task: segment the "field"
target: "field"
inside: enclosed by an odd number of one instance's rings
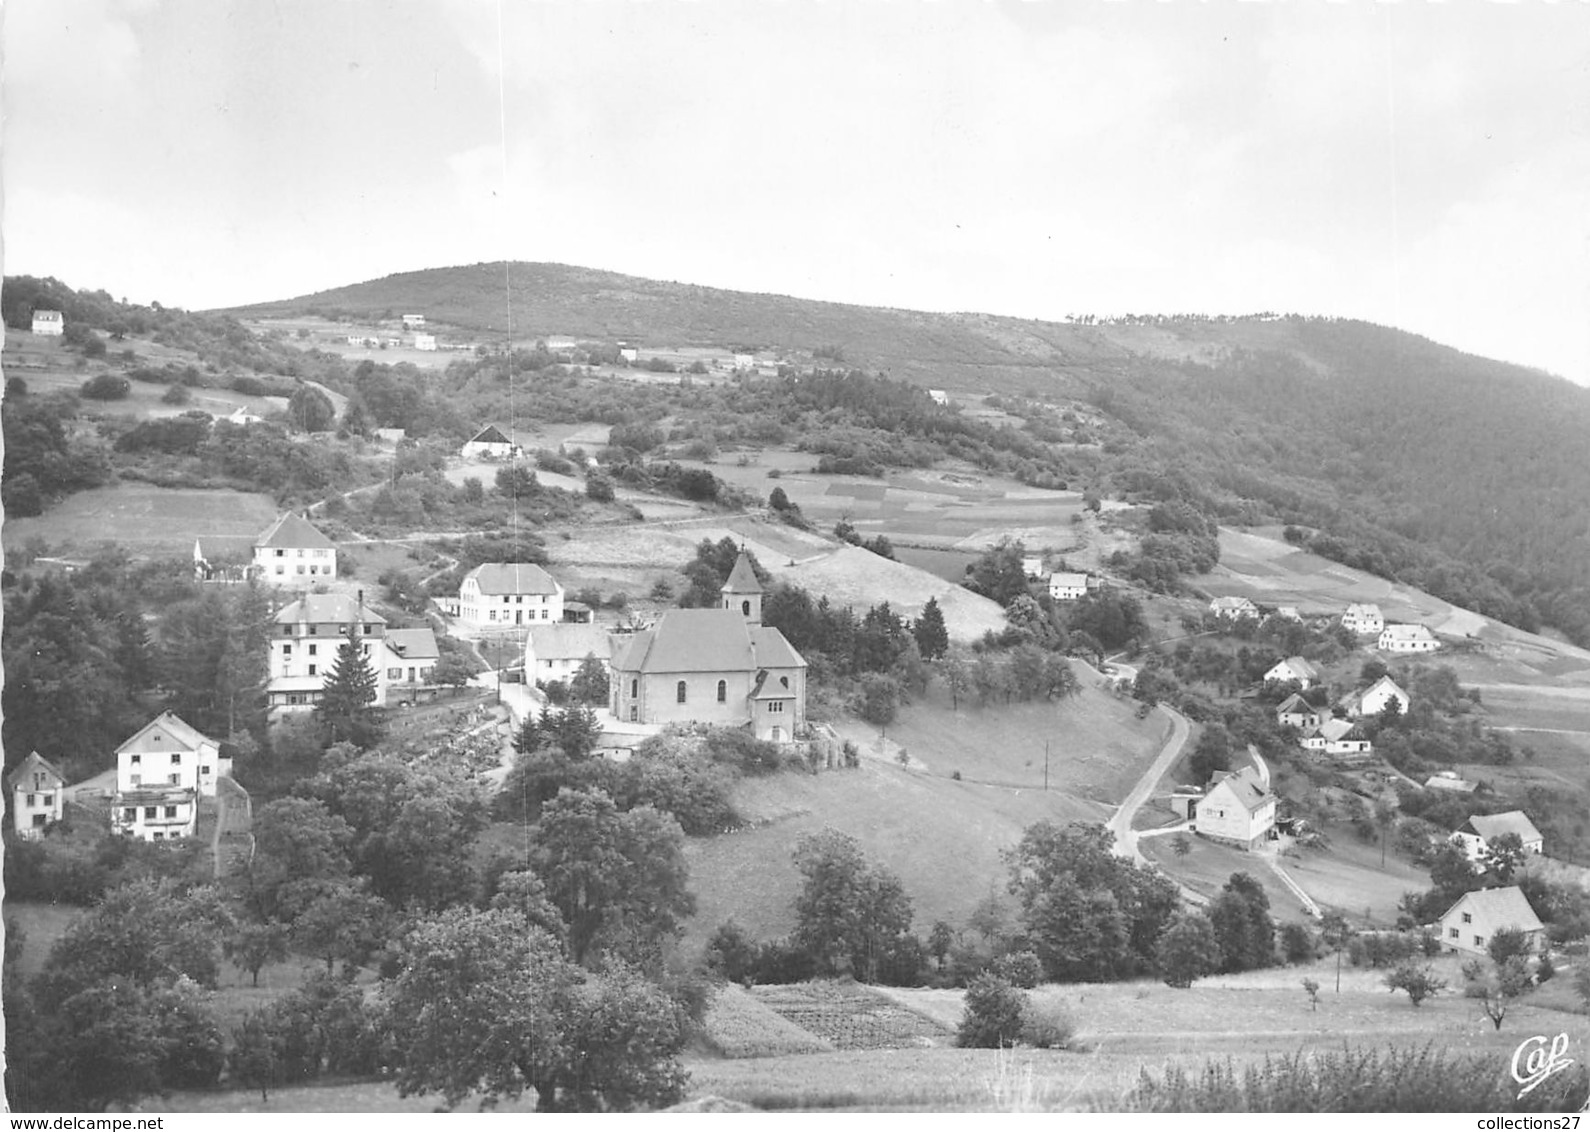
[[[8,519],[5,524],[5,540],[15,546],[33,538],[43,539],[54,550],[88,551],[107,541],[118,543],[135,553],[191,555],[195,538],[214,536],[255,536],[278,514],[275,504],[267,495],[226,490],[175,489],[128,482],[74,493],[39,517]]]

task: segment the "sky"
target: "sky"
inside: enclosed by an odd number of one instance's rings
[[[504,259],[559,262],[690,283],[845,302],[1059,319],[1072,314],[1292,312],[1366,319],[1590,384],[1590,2],[1068,0],[1049,4],[908,0],[4,0],[0,226],[6,274],[51,275],[75,287],[195,309],[285,298],[403,271]]]

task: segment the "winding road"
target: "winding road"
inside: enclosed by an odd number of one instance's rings
[[[1140,865],[1148,863],[1137,848],[1139,834],[1131,828],[1137,812],[1148,799],[1160,781],[1180,756],[1190,731],[1189,721],[1181,713],[1161,703],[1156,709],[1167,715],[1171,721],[1172,731],[1160,753],[1134,786],[1106,826],[1115,838],[1117,854],[1131,858]]]

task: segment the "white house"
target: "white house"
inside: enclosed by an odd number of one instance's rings
[[[755,359],[753,355],[749,354],[735,354],[733,360],[733,365],[736,370],[741,371],[747,371],[751,369],[755,366]]]
[[[35,335],[48,336],[60,336],[64,334],[64,317],[62,312],[58,310],[41,309],[33,311],[31,322],[31,333]]]
[[[355,599],[343,594],[308,594],[282,608],[273,619],[267,690],[268,705],[273,714],[312,711],[334,666],[343,640],[350,635],[360,644],[361,655],[377,674],[377,706],[384,706],[386,686],[377,664],[386,656],[383,643],[387,630],[385,618],[363,604],[362,593]]]
[[[251,412],[244,406],[239,406],[224,419],[233,425],[242,426],[263,422],[263,417]]]
[[[1372,742],[1361,734],[1354,722],[1346,719],[1333,718],[1325,720],[1312,730],[1304,733],[1299,744],[1304,751],[1317,755],[1340,756],[1362,756],[1373,754]]]
[[[461,455],[465,458],[505,459],[510,457],[516,452],[516,445],[494,424],[483,428],[461,447]]]
[[[930,389],[927,391],[931,400],[937,405],[946,406],[950,403],[946,392],[941,389]]]
[[[33,751],[8,776],[7,783],[11,791],[11,807],[14,831],[20,839],[35,839],[41,837],[47,826],[62,819],[64,778],[59,770],[37,753]]]
[[[525,654],[525,673],[527,682],[544,681],[566,681],[576,673],[587,657],[594,657],[610,672],[614,645],[612,636],[605,628],[589,623],[561,622],[531,625],[527,636]]]
[[[1379,650],[1397,653],[1421,653],[1434,651],[1440,647],[1439,642],[1423,624],[1393,624],[1385,627],[1379,636],[1377,646]]]
[[[1511,929],[1524,932],[1530,952],[1540,952],[1546,934],[1543,925],[1518,886],[1474,890],[1465,894],[1439,919],[1439,939],[1449,951],[1487,955],[1489,942],[1498,931]]]
[[[439,659],[439,649],[432,630],[428,627],[398,629],[389,628],[381,638],[380,647],[373,664],[377,674],[378,700],[386,704],[394,698],[401,700],[405,692],[412,702],[418,689],[431,685],[434,667]]]
[[[1043,557],[1039,555],[1027,555],[1022,558],[1022,568],[1025,577],[1029,579],[1039,579],[1043,573]]]
[[[435,334],[414,334],[413,345],[416,350],[428,352],[433,352],[437,350],[437,340]]]
[[[631,347],[620,347],[619,352],[622,359],[630,364],[634,364],[638,362],[638,349]]]
[[[1400,714],[1407,714],[1412,698],[1389,676],[1383,676],[1367,689],[1347,694],[1338,702],[1349,718],[1359,718],[1379,715],[1391,701],[1395,700],[1399,705]]]
[[[1267,839],[1275,823],[1277,799],[1270,786],[1267,768],[1260,759],[1256,765],[1225,773],[1218,777],[1208,791],[1191,807],[1192,827],[1196,833],[1209,839],[1251,850]]]
[[[479,628],[496,628],[563,621],[565,589],[540,566],[527,563],[488,563],[478,566],[465,575],[459,590],[458,617],[463,624]]]
[[[1048,589],[1051,599],[1058,601],[1078,600],[1085,596],[1088,588],[1088,577],[1085,573],[1063,572],[1055,572],[1050,575]]]
[[[1286,620],[1294,622],[1302,622],[1302,615],[1296,606],[1279,606],[1275,611],[1274,616]]]
[[[1291,726],[1305,733],[1318,727],[1322,721],[1321,711],[1308,703],[1299,693],[1293,693],[1277,707],[1277,723],[1282,726]]]
[[[255,541],[253,548],[253,563],[263,581],[277,586],[305,586],[317,582],[333,579],[337,576],[336,545],[305,519],[292,512],[286,512],[265,529]]]
[[[1342,626],[1351,632],[1360,635],[1379,635],[1384,628],[1384,620],[1380,608],[1375,604],[1350,604],[1341,619]]]
[[[1210,612],[1221,619],[1238,620],[1259,617],[1259,611],[1252,601],[1245,597],[1233,596],[1215,598],[1210,604]]]
[[[117,748],[116,792],[112,804],[112,831],[153,842],[193,836],[196,832],[200,797],[215,797],[220,779],[231,774],[230,759],[221,758],[217,741],[201,733],[170,712],[162,713]]]
[[[405,314],[401,316],[404,329],[415,330],[424,328],[426,324],[426,317],[422,314]]]
[[[1515,810],[1493,815],[1473,815],[1454,832],[1450,840],[1462,846],[1472,863],[1482,860],[1492,840],[1508,833],[1517,834],[1526,853],[1543,854],[1543,837],[1525,812]]]
[[[548,335],[545,340],[546,350],[556,352],[573,350],[579,345],[575,338],[567,336]]]
[[[1301,656],[1293,656],[1280,661],[1266,672],[1263,677],[1264,682],[1274,681],[1279,683],[1295,682],[1305,689],[1311,687],[1319,681],[1319,672],[1314,665]]]

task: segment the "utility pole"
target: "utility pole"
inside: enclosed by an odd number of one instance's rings
[[[1049,755],[1050,743],[1046,738],[1045,743],[1044,778],[1044,789],[1047,793],[1049,778]]]

